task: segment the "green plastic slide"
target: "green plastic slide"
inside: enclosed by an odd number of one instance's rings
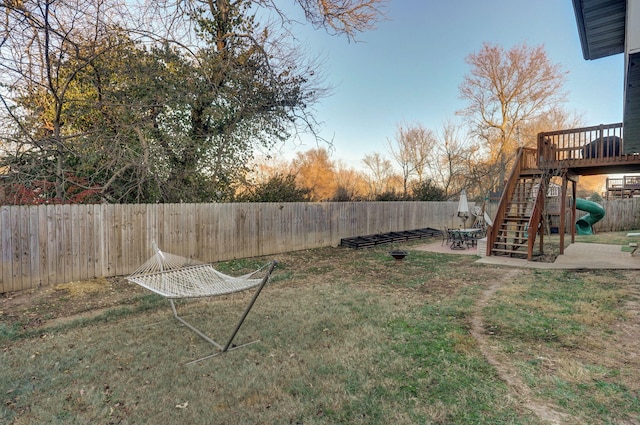
[[[579,218],[576,222],[576,230],[578,235],[593,235],[593,230],[592,225],[604,218],[605,214],[604,208],[599,203],[578,198],[576,201],[576,209],[589,213]]]

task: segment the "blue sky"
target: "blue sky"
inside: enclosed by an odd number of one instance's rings
[[[363,156],[376,152],[387,155],[386,141],[393,138],[398,124],[419,123],[437,132],[446,119],[460,120],[454,113],[465,106],[465,101],[460,99],[458,87],[470,69],[464,60],[467,55],[480,50],[483,42],[496,43],[507,49],[523,42],[531,46],[543,45],[550,60],[569,72],[565,86],[568,92],[567,109],[581,114],[586,125],[622,122],[623,73],[623,54],[589,62],[583,59],[571,0],[547,0],[525,1],[503,0],[390,0],[386,8],[387,20],[379,23],[377,29],[361,34],[357,43],[350,43],[343,37],[333,37],[320,30],[313,30],[310,26],[296,27],[296,33],[310,54],[323,56],[326,82],[333,87],[333,94],[316,105],[316,117],[323,123],[319,135],[333,140],[334,148],[331,159],[344,161],[348,166],[361,169]],[[288,159],[297,152],[315,148],[316,142],[306,137],[302,146],[296,147],[290,142],[281,151]]]

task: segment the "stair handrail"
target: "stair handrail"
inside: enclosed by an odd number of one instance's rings
[[[533,251],[537,234],[542,220],[545,199],[547,192],[547,186],[548,186],[546,174],[540,177],[541,178],[536,198],[528,224],[527,233],[528,236],[527,241],[527,259],[531,262],[533,255]]]
[[[487,238],[486,255],[489,256],[497,238],[497,232],[494,227],[503,223],[506,213],[507,207],[514,193],[517,183],[517,177],[520,175],[523,164],[524,152],[523,154],[525,148],[520,147],[517,152],[513,168],[505,184],[493,222],[493,225],[488,226],[487,233]]]

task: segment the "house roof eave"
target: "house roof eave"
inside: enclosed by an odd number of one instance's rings
[[[575,14],[577,27],[583,54],[584,60],[592,60],[624,52],[625,40],[626,8],[626,0],[572,0]]]

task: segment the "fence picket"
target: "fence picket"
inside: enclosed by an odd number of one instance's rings
[[[40,276],[41,270],[39,244],[39,209],[35,206],[28,206],[29,233],[28,250],[30,270],[26,277],[29,281],[31,287],[39,286],[41,281]]]

